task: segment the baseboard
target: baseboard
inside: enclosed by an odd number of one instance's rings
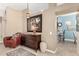
[[[46,51],[54,54],[55,52],[56,54],[57,49],[54,50],[54,51],[47,49],[46,50]]]

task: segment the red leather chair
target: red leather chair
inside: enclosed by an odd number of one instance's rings
[[[6,47],[10,47],[14,48],[20,44],[21,42],[21,37],[22,36],[18,35],[13,38],[12,36],[4,37],[3,41],[5,46]],[[15,35],[16,35],[16,34],[15,33]]]

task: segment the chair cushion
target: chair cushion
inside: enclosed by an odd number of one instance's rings
[[[11,39],[16,40],[17,37],[19,37],[19,34],[14,34]]]

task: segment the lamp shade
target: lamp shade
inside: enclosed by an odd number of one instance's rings
[[[28,13],[30,12],[26,13],[26,18],[30,18],[30,13]]]
[[[36,30],[35,26],[32,25],[31,28],[31,30],[34,30],[32,31]]]

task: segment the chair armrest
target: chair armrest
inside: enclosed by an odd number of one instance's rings
[[[11,38],[11,36],[7,36],[9,37],[4,37],[4,40],[10,40]]]

